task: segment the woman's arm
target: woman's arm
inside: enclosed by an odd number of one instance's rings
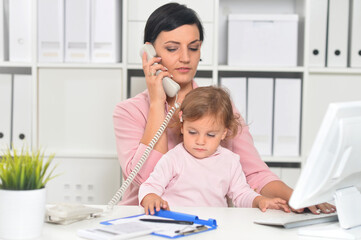
[[[166,116],[165,111],[166,96],[163,89],[162,80],[165,76],[172,77],[161,64],[154,64],[159,62],[162,60],[156,56],[148,61],[147,60],[146,52],[144,52],[142,58],[143,70],[145,75],[149,96],[149,101],[150,105],[143,137],[141,138],[140,142],[146,145],[150,143],[154,136],[157,132],[159,128],[162,124]],[[154,149],[164,154],[168,151],[168,140],[165,131],[158,141],[154,147]],[[163,70],[157,76],[156,73],[159,70]]]
[[[292,189],[283,182],[279,180],[280,181],[272,181],[265,185],[260,191],[261,195],[271,198],[279,197],[287,201],[289,201],[290,198],[293,191]]]
[[[143,138],[145,131],[149,109],[148,92],[144,92],[135,97],[122,102],[118,103],[113,114],[113,119],[116,141],[116,146],[121,169],[126,179],[139,161],[144,152],[147,147],[147,145],[141,143],[141,139]],[[147,160],[134,180],[134,184],[138,185],[138,186],[146,180],[163,154],[156,150],[152,150]]]
[[[252,137],[249,131],[248,126],[244,125],[241,132],[236,135],[234,139],[226,143],[226,147],[232,151],[240,156],[240,162],[248,183],[256,192],[260,193],[264,186],[269,183],[273,181],[280,180],[269,168],[261,158],[259,154],[254,145]]]
[[[292,188],[291,188],[281,181],[272,181],[264,186],[261,191],[261,194],[264,196],[274,198],[274,197],[278,197],[284,199],[288,202],[292,194],[293,190]],[[320,212],[324,213],[328,213],[335,212],[335,206],[331,204],[327,203],[322,203],[313,206],[309,206],[308,208],[311,212],[315,214],[319,214]],[[299,212],[303,212],[304,208],[300,209],[291,209],[294,211]]]

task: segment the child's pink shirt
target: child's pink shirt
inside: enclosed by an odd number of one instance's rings
[[[145,130],[150,104],[148,90],[145,91],[132,98],[128,99],[117,104],[113,115],[113,119],[116,138],[116,145],[118,156],[124,180],[126,179],[142,156],[147,146],[140,142]],[[254,145],[253,140],[249,132],[249,127],[244,125],[241,132],[237,135],[224,146],[240,156],[240,162],[248,183],[258,194],[264,186],[270,182],[279,179],[276,175],[272,173],[268,167],[261,159]],[[140,184],[146,180],[163,154],[155,150],[152,150],[149,157],[136,177],[125,193],[120,204],[125,205],[138,205],[138,193]],[[169,150],[173,148],[180,142],[180,138],[173,133],[171,129],[167,129],[168,145]],[[193,81],[193,88],[197,87]],[[168,106],[166,102],[166,111],[168,110]]]
[[[145,196],[150,193],[154,193],[161,197],[168,202],[169,206],[175,206],[198,207],[204,206],[219,207],[227,207],[227,197],[232,200],[234,206],[239,207],[252,207],[253,199],[259,195],[247,184],[239,159],[238,155],[223,147],[218,147],[217,151],[210,157],[202,159],[198,159],[194,157],[186,151],[182,142],[174,148],[170,150],[163,156],[155,167],[149,178],[140,186],[139,195],[139,204]]]

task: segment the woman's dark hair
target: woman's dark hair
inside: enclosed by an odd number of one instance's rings
[[[187,6],[176,3],[169,3],[160,7],[153,12],[148,19],[145,27],[144,34],[144,43],[149,42],[153,44],[159,34],[163,31],[170,31],[175,29],[183,25],[190,24],[190,25],[195,24],[198,28],[200,36],[200,40],[203,41],[204,35],[203,31],[203,27],[195,11],[187,7]]]

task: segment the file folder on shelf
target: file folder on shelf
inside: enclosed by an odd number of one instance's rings
[[[349,0],[329,0],[329,15],[328,36],[327,63],[327,67],[347,67],[348,49],[349,10]]]
[[[217,223],[215,219],[211,219],[205,220],[201,219],[200,220],[198,216],[182,213],[172,211],[160,210],[160,211],[155,213],[154,216],[163,218],[168,219],[180,221],[187,221],[192,222],[199,225],[204,225],[206,228],[200,231],[193,231],[195,232],[189,231],[190,232],[184,231],[188,233],[186,234],[178,234],[168,235],[163,232],[164,233],[160,232],[162,231],[150,233],[153,235],[172,239],[200,233],[207,231],[214,230],[217,228]],[[112,220],[101,222],[101,224],[106,225],[110,225],[115,224],[115,222],[120,219],[115,219],[113,220]],[[145,217],[149,218],[149,216],[142,214],[143,215],[139,215],[131,216],[127,218],[122,218],[125,219],[129,219],[139,217]],[[185,228],[181,224],[181,228]],[[165,224],[165,227],[167,227],[167,224]]]
[[[214,85],[213,84],[213,79],[211,78],[201,77],[198,77],[194,78],[194,80],[199,87],[208,86]]]
[[[9,0],[9,57],[10,61],[15,62],[31,62],[31,10],[32,1],[26,0]]]
[[[117,0],[92,0],[91,6],[92,10],[91,19],[92,17],[91,26],[91,62],[106,62],[113,63],[120,62],[121,56],[121,51],[120,47],[121,39],[121,1]]]
[[[130,82],[129,87],[130,85],[129,97],[131,98],[142,92],[147,89],[146,81],[144,75],[143,77],[139,76],[131,76],[130,78]]]
[[[14,149],[20,149],[20,150],[24,147],[31,147],[31,131],[32,113],[32,94],[31,83],[32,79],[31,75],[26,75],[14,74],[13,93],[13,120],[12,143]]]
[[[90,62],[90,0],[66,0],[65,5],[65,62]]]
[[[248,78],[248,115],[248,123],[250,131],[253,137],[255,146],[261,155],[266,156],[272,155],[272,138],[273,116],[273,102],[274,82],[273,78]]]
[[[228,89],[234,104],[237,109],[240,113],[243,119],[247,122],[247,82],[246,78],[242,77],[223,77],[225,78],[221,78],[221,85],[227,88]]]
[[[12,76],[9,74],[0,74],[0,107],[1,111],[0,124],[0,152],[6,149],[11,146],[11,115],[12,87]]]
[[[9,50],[8,39],[9,35],[8,34],[8,4],[7,0],[0,0],[0,61],[8,60],[8,48]]]
[[[276,79],[275,84],[275,92],[274,115],[274,125],[273,156],[299,156],[300,148],[299,150],[300,142],[300,129],[301,107],[301,79]]]
[[[64,58],[64,0],[38,0],[38,56],[39,62],[63,62]]]
[[[353,0],[351,10],[351,31],[350,52],[350,67],[359,68],[361,67],[361,0]]]
[[[326,48],[327,26],[327,18],[328,0],[318,0],[316,1],[308,1],[309,5],[309,48],[308,54],[309,64],[310,67],[326,67]]]

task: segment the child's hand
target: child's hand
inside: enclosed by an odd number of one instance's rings
[[[154,209],[156,209],[156,211],[160,211],[161,208],[166,210],[170,210],[167,202],[157,195],[153,193],[150,193],[145,196],[141,202],[141,204],[144,208],[146,216],[147,215],[150,213],[152,215],[154,215]]]
[[[280,198],[269,198],[261,196],[259,196],[255,198],[254,202],[256,202],[256,207],[257,207],[263,212],[267,211],[265,210],[268,209],[273,209],[282,210],[286,212],[290,212],[290,209],[287,203],[287,201]]]

